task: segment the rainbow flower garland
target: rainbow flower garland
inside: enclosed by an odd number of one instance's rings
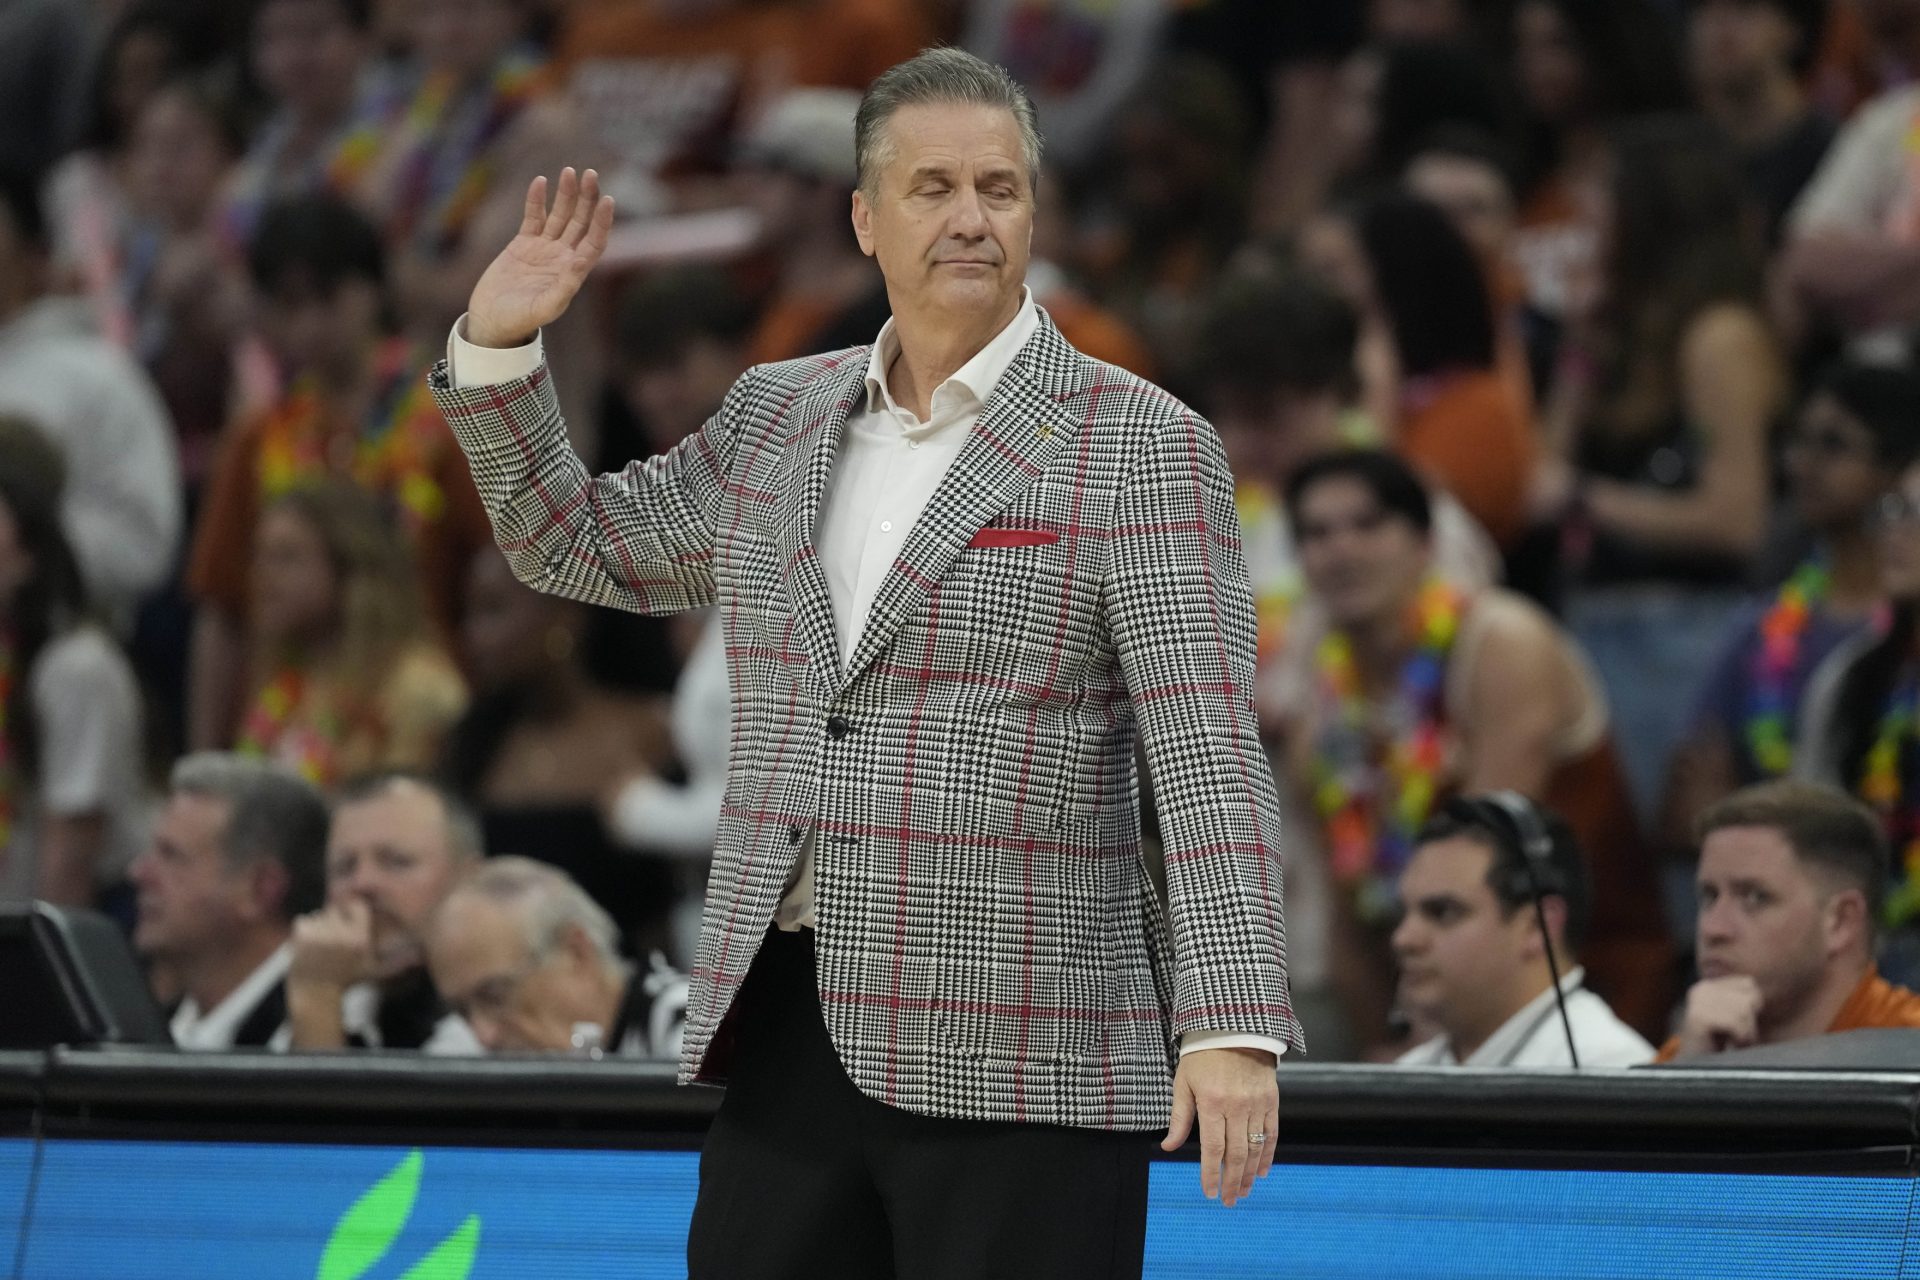
[[[1884,923],[1893,928],[1920,916],[1920,797],[1910,793],[1903,767],[1909,749],[1915,744],[1916,704],[1920,702],[1920,673],[1910,661],[1899,676],[1884,708],[1877,737],[1867,753],[1858,793],[1860,798],[1882,815],[1899,860],[1890,894],[1887,899]]]
[[[469,218],[494,184],[493,145],[527,105],[553,86],[546,63],[536,52],[514,51],[499,62],[477,104],[450,74],[440,73],[425,79],[407,109],[402,129],[412,143],[398,172],[398,198],[388,230],[390,241],[410,241],[434,257],[444,256],[458,245]]]
[[[1760,643],[1752,659],[1744,735],[1751,756],[1767,778],[1787,775],[1793,763],[1792,727],[1793,705],[1791,691],[1802,666],[1804,643],[1813,617],[1826,598],[1831,584],[1831,569],[1817,557],[1803,564],[1787,580],[1775,601],[1758,624]]]
[[[1336,631],[1321,641],[1316,657],[1319,693],[1328,713],[1314,746],[1311,768],[1315,807],[1327,835],[1335,880],[1353,893],[1362,920],[1383,923],[1397,906],[1397,876],[1411,856],[1414,839],[1438,798],[1446,756],[1444,689],[1447,660],[1457,636],[1466,600],[1445,583],[1431,582],[1422,588],[1409,624],[1418,647],[1403,665],[1395,698],[1379,709],[1368,702],[1349,640]],[[1373,725],[1390,725],[1394,735],[1383,743]]]
[[[353,452],[343,469],[358,483],[393,500],[404,527],[413,536],[445,514],[448,498],[435,476],[436,463],[452,439],[433,401],[421,368],[404,340],[396,338],[384,342],[376,356],[376,399],[367,420],[353,440]],[[322,399],[315,379],[306,376],[296,381],[265,421],[259,457],[259,483],[262,500],[269,500],[309,480],[333,471]]]

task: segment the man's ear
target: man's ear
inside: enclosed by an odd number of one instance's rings
[[[1554,961],[1564,970],[1567,966],[1567,946],[1565,941],[1568,913],[1566,899],[1558,894],[1549,893],[1544,896],[1541,905],[1550,935],[1555,941]],[[1546,954],[1546,939],[1541,936],[1538,925],[1538,916],[1530,900],[1519,907],[1527,923],[1527,955],[1529,959],[1537,955],[1544,958]]]
[[[875,253],[871,224],[872,210],[864,192],[856,189],[851,198],[851,218],[857,241],[862,252],[871,258]]]
[[[1869,919],[1865,895],[1860,890],[1849,888],[1834,893],[1828,898],[1825,914],[1827,933],[1827,948],[1830,954],[1857,948],[1871,955],[1873,951],[1873,922]]]
[[[558,940],[560,949],[568,958],[571,965],[576,969],[589,970],[599,967],[601,954],[584,928],[577,924],[569,924],[563,929]]]
[[[291,879],[285,867],[276,858],[264,857],[249,862],[245,872],[246,901],[250,918],[255,919],[280,918],[287,913],[287,900],[291,887]]]

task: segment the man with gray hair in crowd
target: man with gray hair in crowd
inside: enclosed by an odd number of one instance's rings
[[[422,937],[426,920],[460,876],[484,855],[481,826],[469,807],[448,789],[423,775],[394,770],[351,781],[337,791],[326,849],[326,905],[295,922],[288,996],[295,1049],[402,1048],[447,1055],[475,1054],[480,1048],[466,1024],[443,1007],[426,972]]]
[[[426,932],[427,965],[445,1004],[464,1019],[487,1051],[581,1052],[656,1059],[678,1059],[688,983],[656,954],[646,974],[620,956],[618,929],[611,917],[564,872],[531,859],[505,855],[485,861],[463,878],[431,917]]]
[[[290,934],[294,917],[318,907],[324,895],[323,860],[329,820],[324,800],[310,784],[279,766],[226,753],[206,752],[184,757],[172,770],[169,797],[146,848],[128,872],[137,894],[136,949],[178,981],[182,996],[171,1017],[172,1039],[182,1048],[204,1050],[255,1047],[284,1048],[288,1040],[285,980],[291,958]]]

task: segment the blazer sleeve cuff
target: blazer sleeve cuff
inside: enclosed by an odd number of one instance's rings
[[[466,318],[463,314],[451,329],[447,349],[449,385],[456,390],[514,382],[530,376],[538,370],[543,358],[543,338],[538,332],[530,343],[514,348],[489,348],[470,343],[464,336]]]
[[[1193,1052],[1212,1049],[1245,1048],[1261,1049],[1273,1053],[1277,1062],[1285,1053],[1288,1046],[1284,1041],[1268,1036],[1219,1030],[1195,1030],[1187,1032],[1181,1039],[1180,1052],[1181,1057]]]

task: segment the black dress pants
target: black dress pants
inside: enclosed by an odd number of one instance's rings
[[[868,1099],[849,1080],[825,1030],[815,976],[813,931],[770,932],[739,994],[727,1092],[705,1142],[688,1246],[689,1280],[1138,1280],[1143,1266],[1148,1175],[1156,1134],[924,1117]]]

